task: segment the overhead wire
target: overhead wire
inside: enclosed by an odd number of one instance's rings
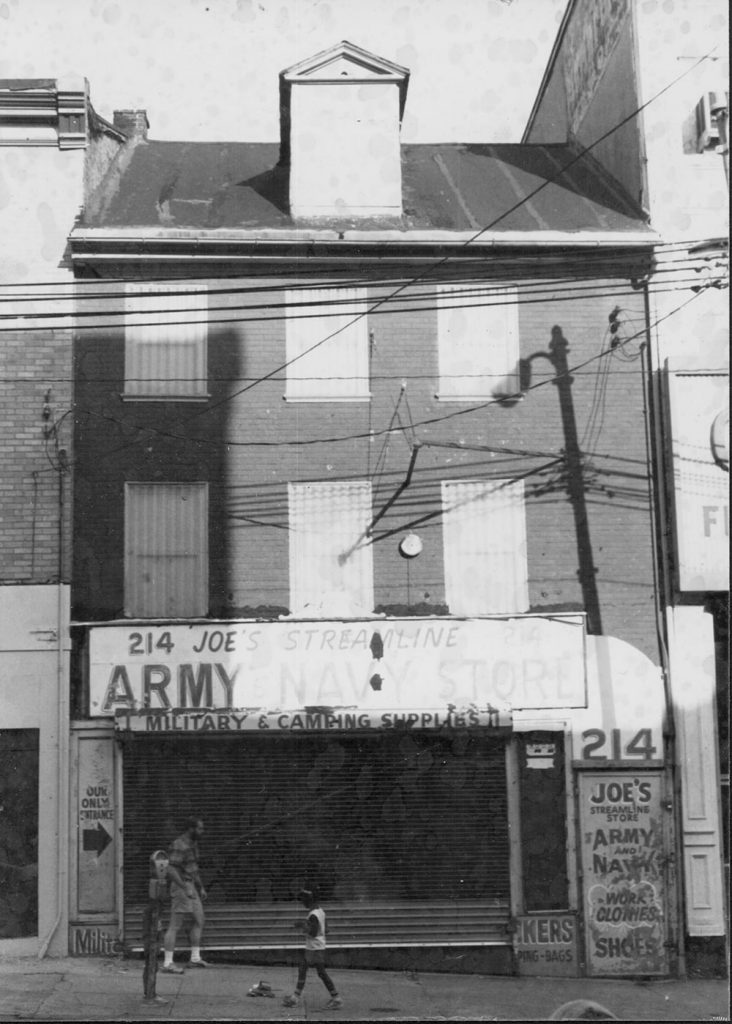
[[[598,290],[596,284],[586,290],[580,287],[562,289],[561,294],[554,289],[539,293],[539,297],[530,298],[530,291],[507,301],[491,302],[449,302],[449,309],[471,308],[483,308],[545,304],[594,299],[617,299],[626,295],[637,294],[630,284],[618,285]],[[269,316],[249,316],[219,317],[208,320],[171,320],[149,321],[129,325],[137,328],[154,327],[190,326],[200,322],[210,328],[222,325],[260,323],[285,320],[281,315]],[[357,314],[354,319],[301,353],[288,360],[267,374],[257,378],[246,388],[227,397],[227,402],[256,384],[265,382],[289,367],[294,362],[303,358],[330,339],[357,322],[362,314]],[[698,279],[689,277],[667,282],[649,282],[650,295],[664,294],[688,290],[698,283]],[[62,325],[43,325],[46,331],[98,331],[119,329],[120,324],[97,322]],[[434,311],[443,307],[434,301],[421,305],[413,305],[396,308],[381,308],[373,310],[374,315],[405,315],[411,313]],[[21,323],[13,326],[0,326],[0,334],[38,333],[38,325]],[[323,311],[298,315],[287,315],[287,319],[319,319],[349,315],[340,310],[333,312]],[[712,282],[704,288],[716,287]],[[720,283],[717,287],[726,287]],[[16,320],[24,318],[10,317]]]
[[[462,243],[460,248],[464,249],[502,221],[513,212],[523,206],[560,177],[571,167],[602,142],[639,115],[642,111],[708,59],[718,46],[715,46],[653,95],[587,146],[580,147],[578,153],[565,163],[553,176],[546,178],[515,203]],[[400,286],[387,296],[370,305],[368,309],[359,313],[348,323],[331,332],[308,348],[256,380],[251,382],[217,402],[210,402],[202,409],[188,417],[188,421],[208,415],[216,409],[264,382],[338,335],[355,323],[379,309],[385,302],[393,300],[407,288],[422,280],[450,261],[452,257],[446,254],[416,275],[406,284]]]
[[[85,410],[84,415],[112,422],[122,427],[186,442],[191,444],[224,448],[266,448],[307,447],[322,444],[333,444],[374,438],[387,433],[392,434],[399,431],[412,430],[422,426],[429,426],[481,411],[492,406],[505,404],[505,399],[491,399],[483,402],[436,416],[422,419],[410,424],[408,428],[393,425],[379,430],[370,429],[345,435],[316,438],[300,438],[281,440],[218,440],[181,434],[148,425],[135,424],[107,414]],[[572,376],[583,368],[609,356],[612,350],[606,349],[568,368],[566,376]],[[687,300],[657,319],[649,327],[654,328],[699,298],[701,293],[694,293]],[[530,385],[522,392],[521,396],[557,381],[562,375],[553,374]],[[139,441],[135,439],[107,451],[104,455],[111,455],[135,446]],[[639,338],[645,337],[646,326],[624,340],[619,345],[626,345]]]
[[[121,291],[99,291],[114,285],[124,286],[132,283],[129,278],[104,278],[90,279],[77,277],[72,279],[41,282],[0,282],[0,302],[69,301],[93,301],[103,298],[119,299]],[[145,290],[151,295],[191,294],[191,283],[199,284],[201,293],[220,294],[252,294],[284,291],[293,287],[291,283],[248,284],[235,287],[211,287],[208,281],[252,281],[252,271],[248,269],[246,273],[227,274],[219,272],[193,277],[145,277],[145,285],[159,283],[166,286],[159,292]],[[558,254],[550,251],[541,253],[541,266],[571,267],[576,262],[579,267],[600,266],[616,269],[627,265],[628,247],[622,247],[622,235],[617,245],[625,252],[621,255],[616,251],[607,252],[601,249],[583,249],[578,252],[564,250]],[[671,256],[687,253],[675,262],[701,261],[712,262],[719,260],[716,255],[711,255],[698,247],[717,243],[723,249],[727,241],[713,238],[659,242],[649,237],[655,256],[666,261]],[[318,288],[337,289],[345,285],[365,287],[377,281],[383,284],[400,284],[404,277],[385,277],[381,267],[375,267],[371,275],[358,277],[344,275],[324,280],[322,268],[309,271],[307,267],[298,267],[298,273],[310,273],[319,278]],[[516,267],[536,267],[538,257],[513,253],[509,250],[501,253],[500,267],[492,267],[495,279],[499,280],[504,267],[512,270]],[[28,294],[30,288],[57,288],[61,294]],[[459,274],[475,275],[475,270],[461,261]],[[483,267],[491,257],[484,254],[471,261]],[[267,278],[273,278],[273,270],[261,274]],[[8,295],[2,289],[22,289]],[[180,284],[180,293],[169,287]],[[82,294],[87,288],[93,291],[88,295]]]
[[[336,298],[316,301],[285,301],[213,306],[209,303],[196,307],[186,306],[176,310],[168,307],[150,308],[150,300],[174,293],[136,293],[135,298],[145,300],[138,309],[132,308],[129,295],[119,294],[109,297],[116,300],[118,308],[54,310],[45,312],[0,312],[0,321],[15,321],[12,331],[47,320],[61,321],[48,328],[66,329],[67,325],[62,321],[71,320],[75,328],[100,330],[114,325],[115,319],[123,318],[126,325],[134,327],[187,325],[192,322],[210,324],[280,319],[319,318],[326,316],[356,315],[354,310],[343,311],[354,302],[351,297],[336,297],[346,285],[333,286]],[[544,276],[518,287],[513,276],[498,282],[491,280],[476,280],[474,275],[428,285],[420,285],[421,291],[401,296],[395,311],[401,313],[417,311],[431,306],[413,306],[434,297],[434,287],[446,285],[460,288],[463,299],[481,299],[479,305],[511,305],[534,296],[573,294],[605,288],[609,294],[633,292],[633,286],[625,280],[614,282],[604,275],[590,275],[586,263],[582,277],[567,277],[556,279]],[[697,259],[680,267],[664,263],[655,263],[653,276],[674,275],[674,283],[699,285],[699,278],[691,275],[708,268]],[[179,292],[180,297],[194,295],[209,296],[215,293],[210,290]],[[240,312],[250,315],[224,319],[214,314]],[[521,297],[505,297],[506,288],[520,291]],[[177,313],[187,314],[184,320],[171,319]],[[379,280],[378,288],[391,288],[390,284]],[[156,314],[164,314],[164,320],[149,319]],[[33,298],[31,302],[50,301],[56,305],[59,300],[40,300]],[[190,316],[200,314],[202,319],[191,321]],[[268,311],[268,316],[254,316],[260,311]],[[390,292],[382,301],[390,301],[394,297]],[[371,282],[366,288],[376,289],[377,283]],[[411,287],[412,282],[406,282],[401,288]],[[95,321],[90,325],[83,323],[87,319]],[[284,293],[293,290],[291,286],[283,289]]]
[[[429,267],[403,284],[399,286],[387,296],[377,301],[366,310],[358,314],[347,324],[332,332],[301,353],[277,367],[268,373],[248,383],[245,387],[240,389],[216,403],[208,403],[206,408],[190,416],[186,422],[189,422],[201,415],[209,413],[221,405],[231,401],[235,398],[276,375],[289,366],[293,362],[305,356],[362,318],[375,312],[388,301],[393,300],[407,288],[413,286],[440,267],[448,263],[454,258],[450,255],[446,255],[432,263]],[[713,47],[709,52],[697,60],[692,66],[688,68],[641,105],[589,145],[584,147],[553,176],[540,183],[530,192],[507,210],[471,236],[471,238],[462,243],[461,248],[466,247],[485,233],[493,228],[512,212],[522,206],[559,177],[570,167],[601,142],[635,117],[646,107],[667,91],[704,61],[709,58],[717,47]],[[495,403],[495,401],[488,401],[466,410],[462,409],[451,413],[421,421],[417,424],[409,424],[412,431],[417,426],[435,422],[440,422],[484,408]],[[698,292],[689,300],[655,322],[659,323],[685,306],[701,293]],[[572,372],[594,361],[599,356],[595,356],[578,365]],[[177,435],[179,438],[190,443],[202,440],[186,436]],[[304,441],[297,439],[303,443],[323,443],[323,439],[308,439]],[[542,385],[548,381],[541,381],[531,386],[531,390]],[[544,299],[527,301],[548,301]],[[96,330],[100,329],[98,325],[94,325]],[[678,290],[678,288],[666,289],[669,290]],[[283,442],[273,442],[277,444],[283,444]],[[581,298],[589,297],[582,294]],[[267,442],[252,442],[263,444]],[[248,442],[239,442],[240,445]],[[374,436],[372,432],[368,436]],[[227,442],[228,446],[233,442]]]

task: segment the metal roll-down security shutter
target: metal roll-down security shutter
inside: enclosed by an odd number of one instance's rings
[[[451,735],[421,733],[254,735],[223,737],[130,736],[124,743],[124,872],[125,943],[131,949],[140,948],[140,921],[147,883],[148,857],[155,848],[168,846],[190,814],[203,818],[202,875],[208,894],[205,942],[207,949],[284,948],[300,944],[293,932],[294,894],[302,884],[317,884],[329,916],[329,944],[333,947],[502,944],[508,942],[509,868],[505,756],[505,741],[478,731]]]

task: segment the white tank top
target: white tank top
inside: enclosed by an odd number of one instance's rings
[[[306,948],[313,950],[321,950],[326,948],[325,912],[320,908],[315,908],[309,912],[308,919],[315,917],[318,923],[318,934],[315,936],[306,933]]]

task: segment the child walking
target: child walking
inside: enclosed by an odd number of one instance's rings
[[[283,1005],[292,1007],[298,1005],[305,983],[309,966],[314,967],[319,977],[327,989],[331,998],[326,1005],[325,1009],[340,1009],[342,1002],[325,967],[326,931],[326,916],[324,910],[320,907],[313,891],[304,888],[298,894],[297,898],[305,907],[307,911],[306,920],[296,922],[295,927],[305,932],[305,948],[302,952],[295,991],[283,999]]]

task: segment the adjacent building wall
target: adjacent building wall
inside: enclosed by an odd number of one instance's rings
[[[68,949],[69,623],[69,580],[71,567],[72,365],[71,323],[73,283],[66,260],[67,238],[83,204],[88,115],[87,85],[82,79],[60,80],[0,81],[0,280],[4,295],[13,297],[6,311],[18,316],[4,321],[0,339],[4,370],[0,384],[0,705],[0,805],[6,805],[0,830],[15,840],[3,844],[8,860],[0,865],[0,900],[12,893],[13,905],[0,910],[0,953],[65,955]],[[22,782],[26,808],[19,810],[16,798]],[[31,784],[21,778],[25,765],[34,778]],[[102,151],[96,168],[110,155]]]
[[[673,479],[672,450],[688,433],[682,404],[670,419],[660,378],[667,359],[676,371],[713,377],[728,373],[729,347],[726,240],[728,233],[728,183],[724,157],[713,141],[706,143],[698,115],[699,103],[712,92],[723,99],[728,91],[728,7],[722,0],[656,0],[634,3],[629,0],[575,0],[570,4],[525,135],[525,142],[575,136],[639,200],[664,243],[675,248],[659,249],[658,271],[649,283],[650,359],[656,372],[653,401],[657,416],[653,431],[658,462],[659,544],[668,644],[668,688],[678,736],[677,758],[683,805],[679,823],[683,836],[687,935],[693,938],[725,935],[725,901],[720,846],[719,790],[725,776],[728,800],[728,762],[717,757],[716,742],[727,743],[724,720],[717,724],[712,669],[724,646],[711,627],[710,602],[728,601],[728,584],[680,585],[677,551],[694,538],[677,536],[681,521],[674,522],[672,505],[695,500],[687,473],[684,481]],[[726,471],[720,468],[716,502],[717,564],[728,564],[729,516],[726,501],[717,501]],[[703,440],[697,458],[714,466],[707,440]],[[597,145],[592,144],[629,116],[632,120]],[[727,677],[724,666],[716,665],[717,678]],[[723,416],[723,400],[713,410]],[[699,411],[686,403],[691,418]]]

